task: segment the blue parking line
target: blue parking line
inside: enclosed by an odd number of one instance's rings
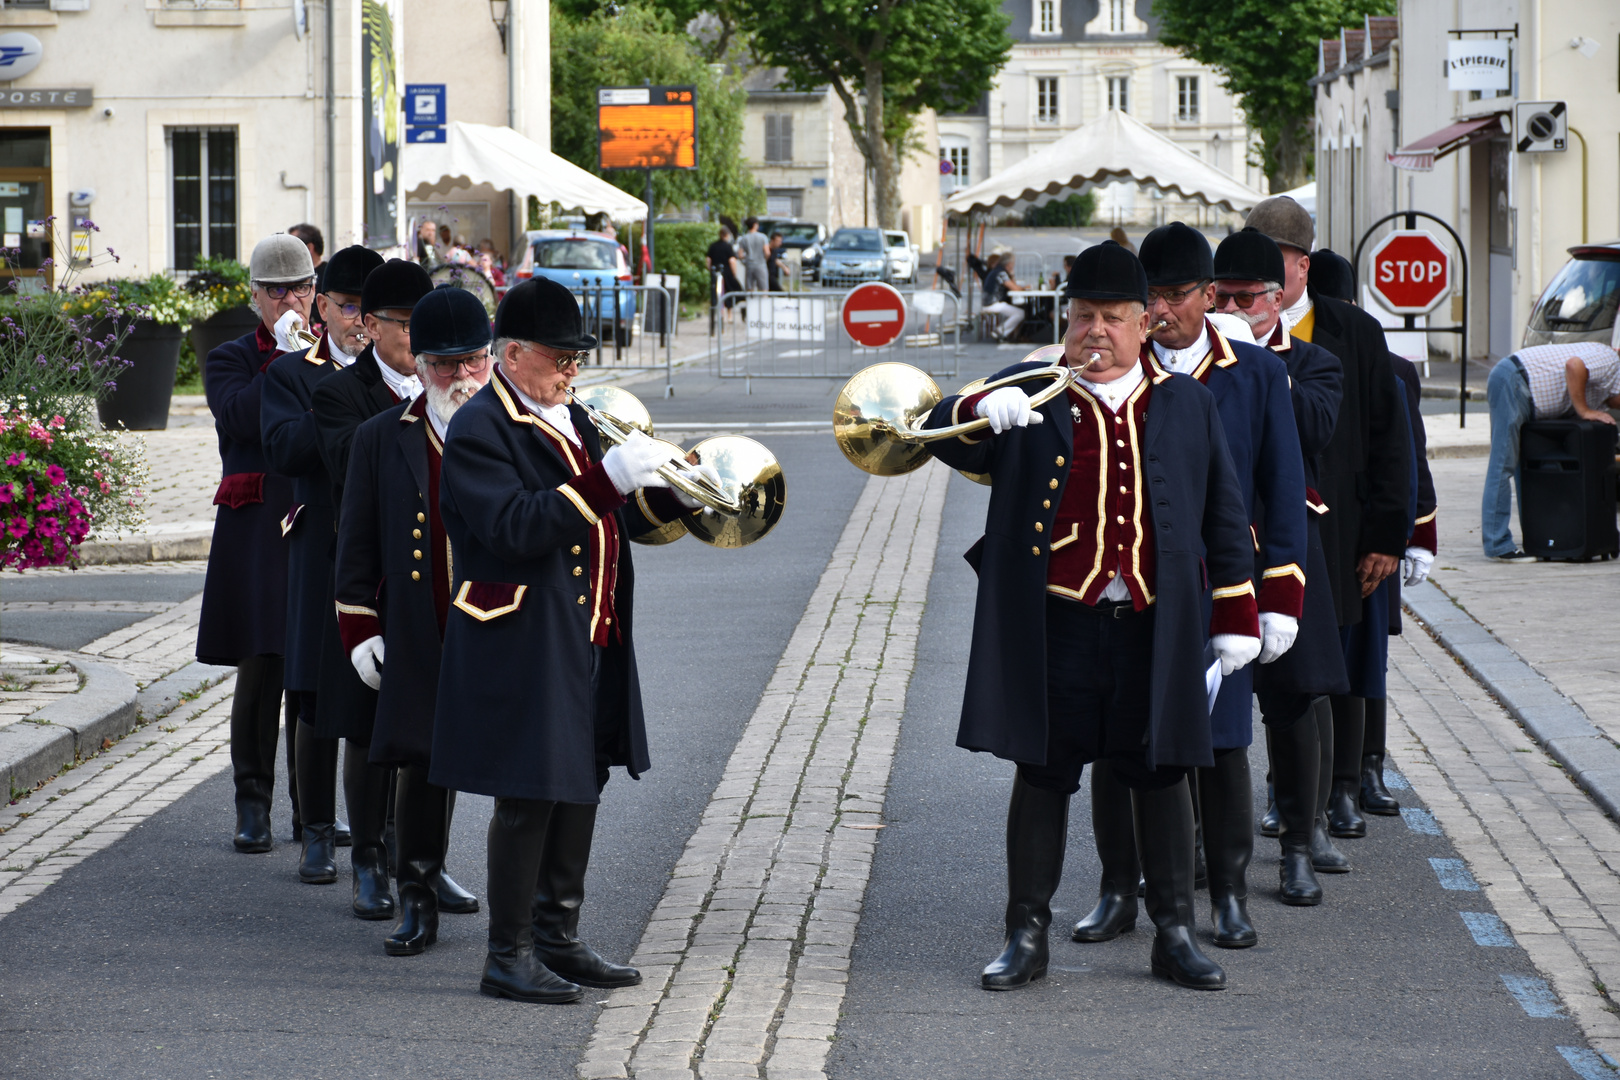
[[[1454,891],[1480,891],[1480,887],[1466,867],[1463,860],[1452,858],[1434,858],[1430,857],[1429,861],[1436,874],[1443,889]]]
[[[1501,978],[1506,987],[1530,1018],[1554,1018],[1561,1015],[1562,1009],[1557,997],[1545,981],[1535,977],[1501,974]]]
[[[1590,1049],[1574,1047],[1558,1046],[1558,1051],[1582,1080],[1615,1080],[1616,1074],[1602,1055]]]
[[[1477,945],[1487,947],[1515,947],[1516,943],[1499,917],[1492,913],[1474,912],[1459,912],[1460,916],[1467,926]]]
[[[1442,835],[1441,830],[1436,820],[1430,812],[1421,808],[1402,807],[1400,811],[1402,817],[1410,830],[1415,833],[1437,836]]]
[[[1394,790],[1410,790],[1411,786],[1407,779],[1400,773],[1386,766],[1383,771],[1383,780],[1386,788]]]

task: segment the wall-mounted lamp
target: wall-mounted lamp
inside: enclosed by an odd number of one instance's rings
[[[503,54],[507,51],[507,37],[509,0],[489,0],[491,18],[500,37]]]

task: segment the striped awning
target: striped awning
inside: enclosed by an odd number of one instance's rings
[[[1488,116],[1473,118],[1452,124],[1386,155],[1386,162],[1398,168],[1424,172],[1432,171],[1436,161],[1466,146],[1509,132],[1507,113],[1497,112]]]

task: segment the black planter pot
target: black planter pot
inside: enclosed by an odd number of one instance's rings
[[[243,306],[220,311],[208,319],[191,327],[189,336],[201,372],[205,369],[207,356],[214,348],[253,332],[259,322],[259,318],[249,307]]]
[[[118,350],[118,356],[131,364],[115,377],[116,388],[98,402],[99,417],[104,427],[134,430],[166,430],[182,339],[180,327],[138,319]],[[94,332],[99,337],[111,331],[108,325],[98,325]]]

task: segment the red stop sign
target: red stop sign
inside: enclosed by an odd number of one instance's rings
[[[1441,245],[1431,233],[1421,230],[1397,230],[1381,239],[1371,253],[1371,274],[1368,287],[1386,309],[1395,314],[1423,314],[1432,310],[1451,288],[1451,261],[1449,250]]]
[[[902,335],[906,321],[906,305],[900,293],[886,283],[870,282],[856,287],[847,294],[843,303],[841,319],[844,328],[854,342],[864,347],[879,348],[890,345]]]

